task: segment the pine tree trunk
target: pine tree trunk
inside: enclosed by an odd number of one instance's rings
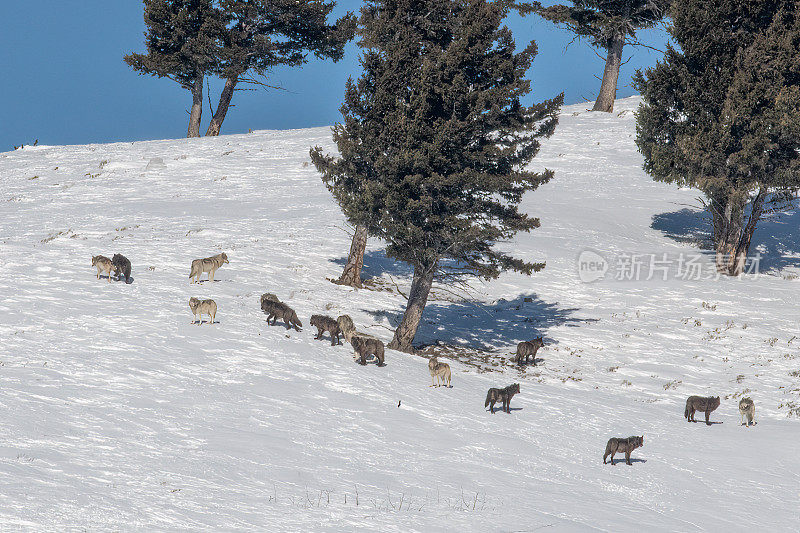
[[[217,108],[211,120],[205,135],[208,136],[218,136],[220,132],[222,124],[225,118],[237,84],[239,80],[238,76],[233,76],[226,79],[225,85],[221,94]]]
[[[720,210],[715,210],[714,222],[715,226],[714,230],[717,272],[731,276],[737,276],[743,272],[754,232],[763,212],[764,204],[767,196],[766,191],[760,190],[751,203],[750,215],[745,224],[745,203],[737,198],[729,198],[724,204],[724,208]],[[722,201],[717,201],[717,205],[722,208]]]
[[[409,352],[413,350],[412,343],[416,334],[431,288],[437,264],[426,266],[415,266],[413,279],[406,309],[400,324],[396,330],[393,339],[389,344],[388,348]]]
[[[367,239],[367,226],[357,225],[355,229],[347,263],[337,283],[342,285],[346,285],[358,288],[362,288],[361,274]]]
[[[193,102],[190,114],[187,137],[200,137],[200,126],[202,114],[203,101],[202,100],[204,75],[198,75],[193,84],[192,91]]]
[[[607,58],[600,91],[592,111],[612,112],[613,110],[622,58],[622,53],[624,42],[624,36],[618,36],[610,39],[607,50]]]

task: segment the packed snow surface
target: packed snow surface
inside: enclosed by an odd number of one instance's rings
[[[712,257],[704,251],[707,227],[695,192],[651,181],[634,144],[636,98],[619,101],[613,114],[588,112],[586,104],[564,107],[556,134],[546,142],[531,166],[555,170],[555,179],[524,197],[522,209],[541,220],[541,228],[500,245],[529,261],[547,261],[546,269],[530,277],[510,273],[468,289],[437,287],[427,308],[416,341],[436,345],[453,369],[453,388],[431,388],[426,357],[387,350],[385,367],[355,365],[351,348],[316,339],[307,319],[313,314],[351,315],[359,329],[389,341],[410,283],[410,268],[385,257],[380,242],[370,241],[364,275],[375,280],[371,289],[355,290],[334,284],[350,246],[345,220],[308,159],[311,145],[333,150],[329,128],[258,132],[209,138],[78,146],[37,146],[0,154],[0,407],[0,530],[16,530],[517,531],[797,531],[800,510],[800,366],[797,312],[798,218],[790,213],[765,220],[755,238],[762,274],[714,280]],[[305,328],[300,332],[266,324],[258,302],[263,292],[273,292],[297,311]],[[92,255],[125,254],[133,264],[133,283],[98,281]],[[644,434],[644,446],[632,452],[633,465],[601,463],[607,439]],[[687,395],[721,396],[710,426],[687,423],[683,416]],[[190,261],[225,251],[229,259],[212,282],[188,283]],[[510,414],[491,414],[482,406],[488,388],[521,383]],[[545,341],[537,367],[519,368],[508,361],[518,342],[542,334]],[[188,299],[212,298],[218,303],[217,324],[192,325]],[[604,279],[582,282],[577,267],[582,251],[608,264]],[[741,427],[737,401],[745,395],[756,401],[756,426]],[[690,258],[703,275],[681,279],[681,261]]]

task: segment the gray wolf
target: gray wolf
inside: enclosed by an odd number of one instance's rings
[[[378,339],[373,338],[360,335],[351,335],[350,342],[354,350],[354,357],[358,359],[359,364],[366,365],[366,358],[369,354],[375,356],[378,362],[378,366],[383,366],[385,360],[384,349],[384,343]]]
[[[213,281],[215,272],[224,264],[228,264],[229,263],[227,255],[223,252],[214,256],[202,259],[196,259],[192,261],[189,278],[195,278],[191,283],[195,283],[199,282],[200,275],[204,272],[208,272],[209,276],[209,281]]]
[[[131,269],[131,264],[129,260],[124,256],[120,254],[115,254],[112,258],[112,262],[118,281],[121,275],[125,277],[125,284],[130,283]]]
[[[341,344],[339,337],[341,333],[338,322],[330,317],[322,315],[313,315],[310,319],[311,326],[316,327],[318,332],[314,339],[320,339],[325,331],[329,332],[331,336],[331,345]]]
[[[342,333],[346,341],[350,342],[351,338],[355,332],[355,327],[352,318],[348,315],[342,315],[337,318],[337,322]]]
[[[603,464],[606,464],[606,458],[611,455],[610,461],[612,466],[614,465],[614,453],[624,453],[626,464],[631,466],[630,456],[632,451],[637,448],[643,446],[644,436],[632,436],[627,438],[612,438],[608,441],[603,458]]]
[[[277,296],[271,293],[265,293],[261,295],[260,300],[263,305],[264,300],[275,302],[280,302],[280,301]]]
[[[100,279],[101,272],[105,272],[107,274],[109,284],[111,281],[111,270],[113,269],[113,265],[112,261],[108,258],[102,255],[92,256],[92,266],[97,267],[97,279]]]
[[[534,366],[536,366],[536,354],[539,348],[544,347],[543,339],[541,336],[530,341],[523,341],[518,344],[517,348],[515,361],[521,364],[524,356],[524,363],[528,363],[529,356],[532,356]]]
[[[274,326],[278,318],[283,320],[288,330],[293,326],[296,331],[300,331],[301,323],[295,311],[285,304],[281,302],[277,302],[267,299],[262,299],[261,304],[261,308],[264,313],[267,314],[267,323]],[[273,321],[270,323],[270,318]]]
[[[204,314],[209,316],[210,319],[208,323],[213,324],[217,310],[217,304],[212,299],[201,300],[192,296],[189,301],[189,306],[194,316],[193,325],[197,320],[197,316],[200,315],[199,323],[202,324],[202,317]]]
[[[501,389],[499,388],[490,388],[488,391],[484,407],[491,405],[490,409],[493,415],[494,413],[494,406],[496,402],[501,401],[502,403],[502,410],[507,413],[510,413],[510,402],[514,395],[520,392],[520,385],[516,383]]]
[[[706,424],[711,425],[709,418],[710,413],[720,406],[720,397],[710,397],[690,396],[686,402],[685,414],[684,415],[688,422],[696,422],[694,416],[696,411],[704,412]]]
[[[439,362],[435,355],[429,359],[428,365],[432,381],[432,387],[437,385],[437,381],[440,385],[444,385],[445,379],[447,382],[447,386],[451,388],[451,372],[450,367],[447,363]]]
[[[742,424],[744,425],[746,420],[746,426],[748,427],[752,424],[754,424],[755,408],[754,403],[751,398],[747,397],[741,399],[739,403],[739,410],[741,417]]]

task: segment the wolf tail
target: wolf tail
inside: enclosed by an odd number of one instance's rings
[[[491,398],[492,394],[492,392],[491,390],[487,392],[487,394],[484,407],[487,407],[490,403]]]
[[[689,404],[688,401],[685,410],[684,416],[687,420],[689,417]]]

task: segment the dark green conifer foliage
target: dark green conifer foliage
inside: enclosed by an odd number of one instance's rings
[[[637,144],[645,159],[645,169],[656,180],[697,188],[707,196],[713,222],[713,236],[718,271],[734,276],[742,272],[756,225],[765,212],[787,206],[787,200],[800,184],[800,22],[800,7],[793,1],[746,2],[727,0],[689,0],[672,6],[673,26],[670,31],[677,45],[669,47],[662,63],[635,76],[635,84],[643,97],[643,104],[637,115]]]
[[[265,76],[273,67],[280,65],[298,66],[306,64],[309,52],[319,58],[327,58],[337,61],[343,57],[345,44],[354,38],[356,19],[352,13],[348,13],[333,24],[328,24],[327,20],[335,5],[334,1],[306,0],[219,0],[219,9],[226,22],[222,36],[217,73],[226,81],[215,112],[205,135],[218,135],[237,85],[241,83],[250,83],[270,87],[256,78]]]
[[[198,137],[203,104],[202,97],[204,77],[216,69],[218,62],[217,55],[218,39],[225,24],[210,0],[144,0],[144,18],[147,29],[145,33],[146,54],[132,53],[123,57],[126,63],[139,73],[169,78],[188,90],[192,93],[193,101],[187,136]]]
[[[515,233],[539,227],[539,220],[517,210],[523,194],[552,179],[552,171],[534,172],[526,168],[540,148],[539,139],[553,134],[564,95],[527,107],[519,100],[530,92],[530,82],[523,79],[537,52],[532,41],[517,54],[511,32],[501,23],[508,11],[507,2],[489,2],[482,0],[368,0],[362,11],[359,29],[364,75],[347,83],[342,113],[345,121],[332,129],[340,156],[325,155],[319,147],[311,150],[312,159],[350,223],[366,226],[370,234],[387,241],[387,255],[411,264],[415,269],[406,309],[390,347],[410,350],[435,274],[473,274],[490,280],[508,268],[528,274],[545,266],[527,262],[495,249],[494,244],[511,239]]]
[[[613,110],[624,45],[639,44],[636,38],[636,32],[641,29],[652,28],[662,21],[671,0],[572,0],[572,5],[558,5],[543,7],[540,2],[518,2],[517,6],[522,14],[533,12],[557,24],[565,27],[579,38],[588,38],[592,46],[606,51],[606,62],[600,90],[593,109],[595,111],[611,112]]]

